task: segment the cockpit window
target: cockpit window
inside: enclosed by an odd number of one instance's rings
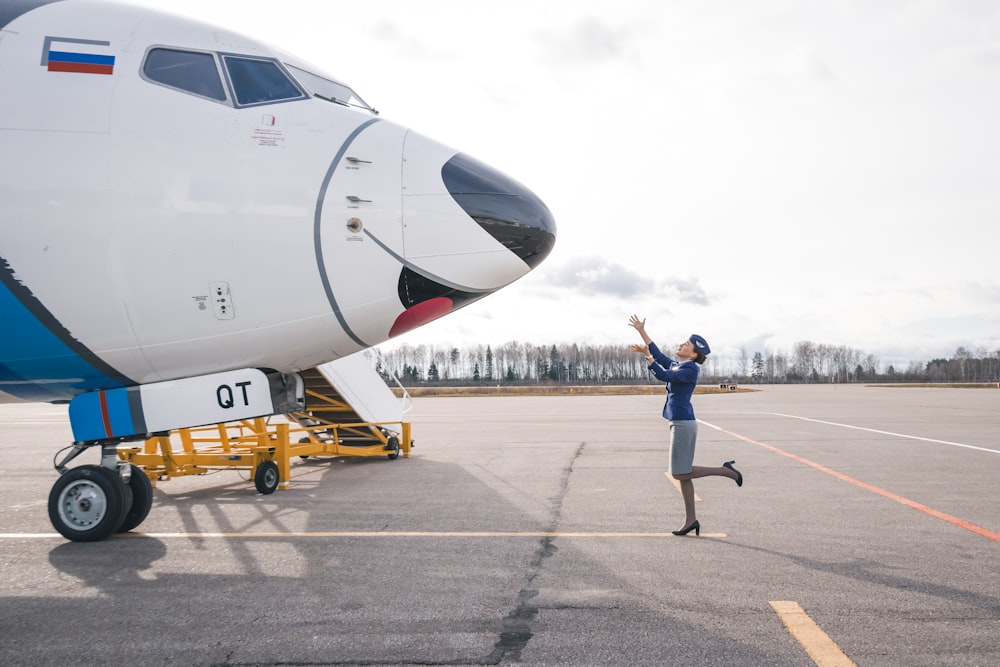
[[[303,94],[274,61],[231,56],[225,56],[224,60],[235,95],[237,103],[241,105],[250,105],[302,98]]]
[[[316,97],[328,101],[351,107],[359,108],[374,114],[378,113],[355,93],[350,87],[330,79],[289,64],[284,64],[299,82]]]
[[[143,68],[143,74],[149,80],[214,100],[225,101],[226,96],[219,72],[213,54],[161,48],[153,48],[147,55]]]

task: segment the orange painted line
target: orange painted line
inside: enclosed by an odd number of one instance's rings
[[[821,471],[834,477],[899,503],[933,517],[944,521],[995,542],[1000,543],[1000,532],[993,531],[978,525],[940,511],[884,489],[862,481],[776,447],[721,428],[716,426],[711,427],[738,439],[761,447]]]

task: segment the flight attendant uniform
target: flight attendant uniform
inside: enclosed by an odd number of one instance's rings
[[[666,383],[667,398],[663,410],[663,416],[670,423],[670,462],[671,474],[687,474],[692,471],[698,428],[691,401],[701,367],[693,360],[677,362],[663,354],[655,343],[649,343],[648,350],[654,361],[647,366],[657,379]]]

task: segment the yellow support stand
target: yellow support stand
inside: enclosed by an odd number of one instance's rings
[[[181,476],[205,474],[214,471],[230,469],[248,469],[258,491],[266,494],[278,489],[290,489],[291,457],[312,457],[385,456],[390,459],[409,458],[412,447],[410,422],[359,423],[339,424],[304,413],[289,416],[305,426],[284,421],[271,425],[265,417],[204,427],[178,430],[146,439],[142,447],[119,447],[118,457],[137,466],[154,482]],[[398,425],[398,432],[386,427]]]

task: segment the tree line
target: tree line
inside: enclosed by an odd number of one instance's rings
[[[394,375],[405,385],[513,385],[536,384],[597,385],[643,384],[656,382],[648,371],[643,357],[631,351],[629,345],[552,344],[539,345],[512,341],[497,346],[477,344],[463,347],[403,344],[378,354],[377,369],[389,381]],[[1000,382],[1000,351],[970,350],[960,346],[952,358],[909,363],[905,369],[889,365],[884,369],[876,356],[853,348],[802,341],[786,352],[757,351],[752,354],[742,349],[737,359],[709,358],[702,368],[700,380],[704,385],[727,382],[773,384],[800,383],[948,382]]]

